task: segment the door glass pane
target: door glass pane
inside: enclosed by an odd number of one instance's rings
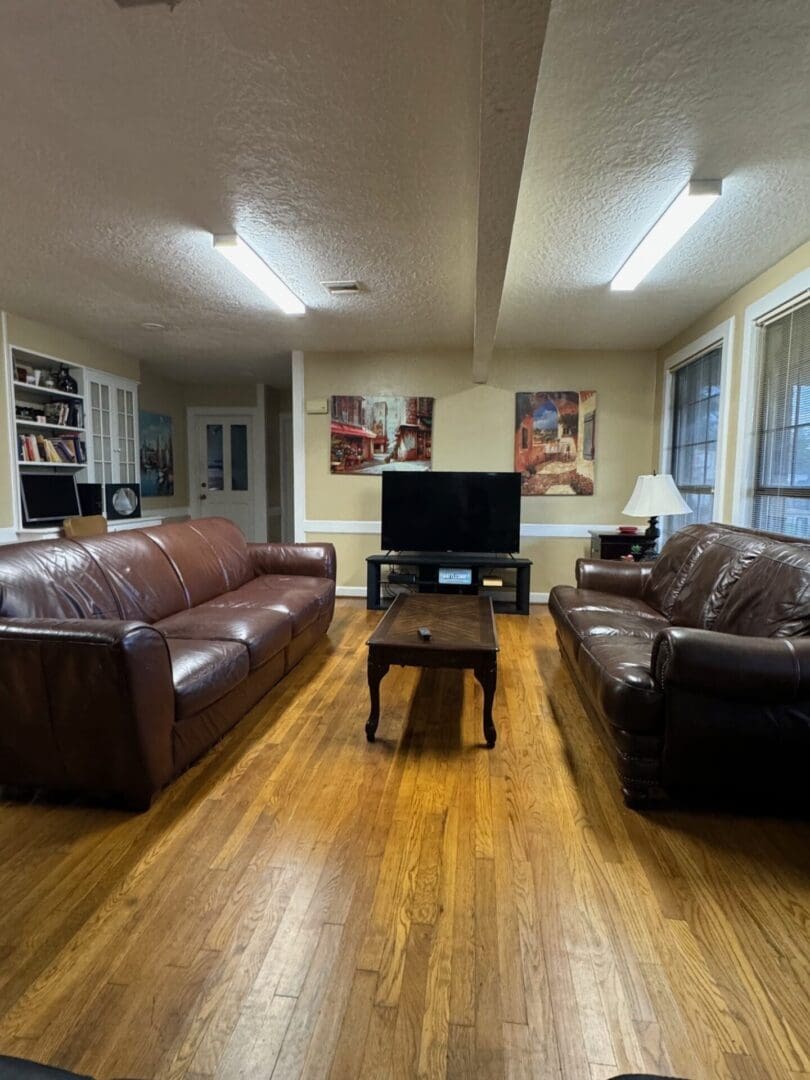
[[[230,430],[231,454],[231,490],[236,491],[248,491],[247,432],[247,424],[232,424]]]
[[[223,483],[224,479],[223,454],[223,428],[221,424],[206,424],[206,478],[208,491],[224,491]]]

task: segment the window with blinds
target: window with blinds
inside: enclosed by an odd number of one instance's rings
[[[757,528],[802,537],[810,537],[810,302],[764,324],[761,332],[761,352],[756,463],[753,497],[753,525]]]
[[[672,435],[670,469],[676,484],[685,500],[693,510],[692,514],[667,518],[665,524],[668,535],[689,523],[712,521],[713,513],[719,417],[722,348],[718,345],[676,369],[672,376]]]

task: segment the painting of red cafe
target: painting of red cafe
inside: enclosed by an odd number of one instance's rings
[[[330,471],[334,474],[379,474],[385,469],[424,471],[431,468],[433,398],[391,396],[333,396],[331,400]]]

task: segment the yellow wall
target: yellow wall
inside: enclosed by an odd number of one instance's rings
[[[144,364],[141,371],[141,382],[139,390],[139,407],[141,411],[164,414],[172,416],[172,426],[175,486],[173,496],[143,497],[143,511],[165,511],[171,508],[186,507],[189,501],[187,435],[186,420],[185,387],[181,384],[161,376],[150,365]]]
[[[511,470],[514,466],[515,398],[516,391],[557,390],[596,390],[597,396],[595,492],[594,496],[541,496],[522,499],[522,523],[585,525],[618,523],[638,473],[649,469],[652,461],[652,421],[655,375],[655,353],[632,352],[514,351],[495,353],[490,380],[485,386],[471,382],[472,361],[469,352],[401,354],[337,354],[307,353],[304,359],[304,397],[311,400],[341,394],[402,394],[434,397],[433,467],[438,470]],[[306,518],[310,521],[352,520],[379,521],[381,477],[331,475],[329,469],[329,415],[305,416],[306,477]],[[523,538],[520,552],[533,559],[532,591],[545,593],[556,582],[573,580],[574,559],[586,552],[588,544],[583,538]],[[349,586],[365,585],[365,556],[379,550],[379,535],[311,533],[307,539],[333,541],[338,549],[339,584]]]
[[[721,520],[730,520],[736,464],[736,449],[743,343],[746,308],[810,266],[810,242],[804,244],[739,290],[722,303],[708,312],[659,350],[655,408],[654,443],[657,458],[661,427],[665,378],[665,364],[667,359],[722,323],[733,317],[735,321],[729,385],[730,395],[727,466],[725,476],[719,479],[723,486]]]

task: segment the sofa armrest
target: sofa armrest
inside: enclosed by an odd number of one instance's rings
[[[651,661],[656,686],[665,693],[673,687],[711,696],[751,702],[785,703],[810,699],[810,638],[769,638],[749,637],[693,628],[670,627],[658,633],[654,643]]]
[[[641,598],[643,587],[652,570],[652,565],[616,560],[592,560],[579,558],[576,563],[576,581],[579,588],[594,590],[639,599]]]
[[[0,783],[120,796],[132,807],[145,808],[173,774],[174,689],[168,648],[162,633],[145,623],[113,620],[0,619],[0,715],[3,719],[0,735]]]
[[[248,548],[254,571],[257,576],[267,574],[301,575],[328,578],[334,581],[336,577],[336,553],[333,544],[297,544],[269,543],[267,544],[249,544]]]

